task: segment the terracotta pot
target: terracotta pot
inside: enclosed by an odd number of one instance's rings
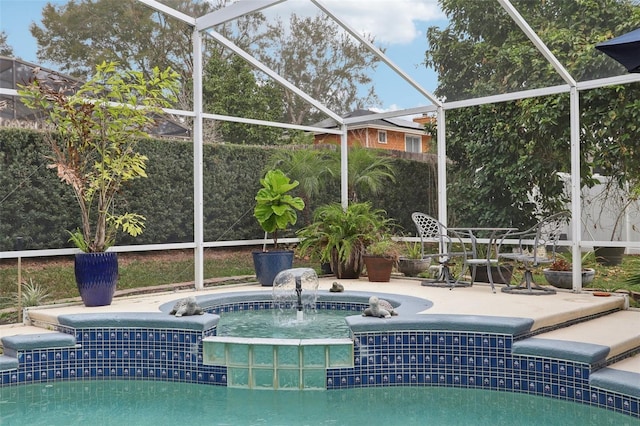
[[[367,272],[368,278],[370,282],[389,282],[392,270],[394,264],[394,260],[386,257],[378,256],[364,255],[363,259]]]

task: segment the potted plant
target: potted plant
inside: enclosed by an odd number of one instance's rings
[[[324,262],[330,262],[333,272],[337,278],[346,279],[359,278],[364,265],[362,257],[369,245],[380,239],[380,233],[390,222],[383,210],[373,208],[370,202],[350,203],[345,209],[340,203],[332,203],[318,207],[314,212],[312,223],[299,230],[297,234],[300,239],[299,251],[303,255],[307,254]]]
[[[368,279],[371,282],[389,282],[393,268],[397,263],[400,255],[400,251],[397,243],[390,238],[390,236],[385,235],[379,240],[374,242],[367,247],[366,252],[363,256],[363,260],[365,265]]]
[[[97,66],[93,77],[76,89],[72,84],[35,77],[19,91],[23,103],[29,108],[43,113],[47,132],[44,137],[50,148],[52,164],[48,167],[55,169],[60,179],[73,189],[80,208],[80,227],[71,233],[70,239],[82,252],[75,257],[75,275],[81,297],[86,306],[101,306],[110,304],[115,291],[118,275],[117,253],[105,251],[114,244],[117,231],[121,230],[135,237],[143,231],[145,217],[136,213],[119,211],[123,203],[121,187],[136,179],[146,177],[145,169],[147,157],[135,150],[138,139],[149,136],[148,131],[155,123],[155,118],[175,100],[178,87],[177,74],[169,69],[162,71],[155,67],[147,80],[141,71],[118,71],[118,63],[103,63]]]
[[[572,263],[569,252],[562,254],[558,254],[555,261],[547,268],[543,268],[543,273],[548,283],[558,288],[569,289],[573,289],[573,280]],[[592,282],[595,276],[595,269],[587,266],[595,264],[595,257],[594,252],[590,251],[584,253],[582,257],[582,264],[583,266],[581,276],[583,286]]]
[[[409,277],[414,277],[419,275],[419,274],[427,271],[431,264],[431,257],[423,258],[422,253],[422,248],[420,242],[414,242],[406,241],[404,245],[404,249],[398,260],[398,271]]]
[[[278,231],[285,231],[289,225],[294,225],[297,221],[297,212],[304,209],[306,203],[299,197],[294,197],[288,193],[299,185],[298,181],[292,181],[279,168],[267,172],[260,182],[262,186],[255,197],[256,203],[254,210],[254,216],[265,232],[265,238],[269,233],[273,233],[274,251],[268,251],[265,244],[262,251],[253,251],[253,258],[257,279],[264,286],[272,286],[275,276],[283,270],[290,269],[293,263],[293,250],[278,250]]]

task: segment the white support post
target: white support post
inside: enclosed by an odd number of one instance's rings
[[[348,206],[348,137],[347,139],[348,132],[347,125],[342,123],[341,129],[342,129],[340,149],[341,151],[341,201],[342,208],[346,210]]]
[[[438,211],[438,220],[446,226],[447,224],[447,213],[446,166],[446,138],[445,111],[443,107],[438,107],[437,112],[437,161]]]
[[[193,75],[193,106],[195,114],[193,125],[193,149],[194,183],[194,241],[195,245],[194,260],[194,281],[196,290],[203,290],[204,286],[204,248],[203,217],[203,119],[202,115],[203,111],[202,90],[202,36],[199,30],[194,27],[193,34],[193,56],[194,60]]]
[[[580,127],[579,92],[575,86],[570,89],[570,127],[571,149],[570,153],[571,157],[571,218],[572,240],[572,271],[573,291],[578,292],[582,291],[582,278],[581,243],[582,239],[581,230],[581,187],[580,164],[580,138],[579,131]]]

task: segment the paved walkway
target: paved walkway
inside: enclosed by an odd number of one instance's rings
[[[560,290],[554,295],[535,296],[508,294],[500,292],[492,293],[489,285],[477,284],[471,287],[453,289],[423,286],[418,279],[393,278],[389,283],[371,283],[366,278],[355,280],[337,280],[333,278],[320,278],[319,289],[328,291],[334,281],[340,282],[347,292],[351,291],[402,294],[428,299],[433,302],[433,307],[420,313],[426,315],[439,314],[526,318],[533,320],[532,332],[548,330],[558,325],[569,323],[577,318],[582,318],[614,310],[625,309],[625,300],[622,296],[598,297],[588,292],[579,294]],[[68,314],[121,312],[158,312],[161,304],[173,301],[189,295],[203,295],[227,292],[258,291],[272,291],[271,287],[263,287],[258,284],[235,284],[204,289],[203,291],[183,290],[114,298],[113,303],[109,306],[87,308],[80,303],[29,308],[28,316],[35,324],[58,324],[57,316]],[[600,344],[628,349],[636,340],[640,341],[640,310],[628,310],[618,315],[619,319],[610,316],[569,327],[547,332],[541,335],[545,338]],[[0,326],[0,337],[19,334],[47,333],[45,329],[28,325]],[[624,361],[623,369],[640,373],[640,355]]]

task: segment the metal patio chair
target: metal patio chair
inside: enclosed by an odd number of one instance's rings
[[[412,219],[417,229],[418,236],[420,237],[422,252],[422,259],[430,258],[438,262],[439,266],[439,270],[436,278],[423,280],[422,285],[429,286],[452,287],[469,286],[471,283],[462,281],[462,277],[466,268],[466,260],[467,254],[462,240],[456,232],[450,230],[436,219],[426,214],[415,211],[412,215]],[[430,253],[425,250],[425,245],[430,243],[437,244],[438,248],[437,253]],[[460,274],[454,275],[450,268],[460,262],[461,268]]]
[[[561,212],[547,217],[528,230],[508,234],[508,238],[518,238],[518,243],[511,253],[502,249],[499,254],[499,259],[507,260],[522,264],[524,268],[523,278],[517,286],[506,285],[501,291],[506,293],[536,295],[557,293],[554,289],[540,286],[534,282],[532,269],[543,264],[553,263],[556,259],[558,242],[561,234],[565,231],[570,218],[569,212]]]

